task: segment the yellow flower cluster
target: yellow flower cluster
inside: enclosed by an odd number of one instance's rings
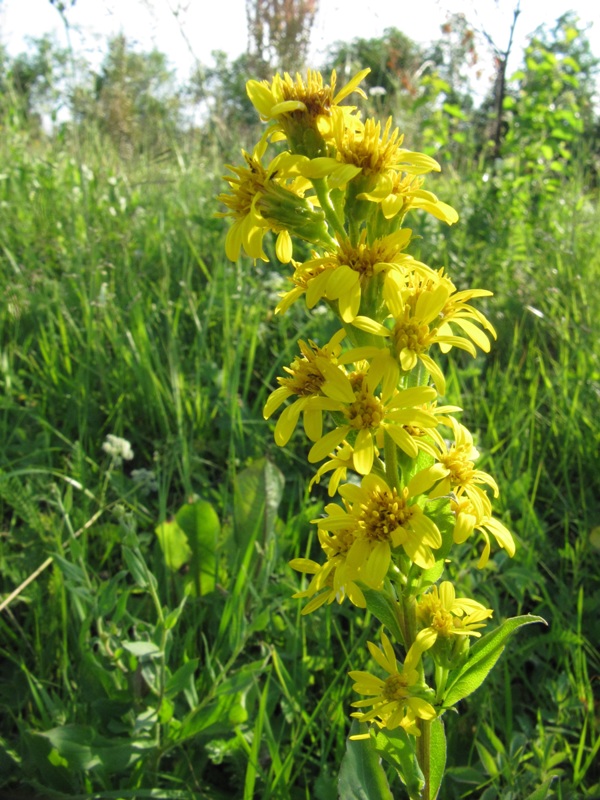
[[[219,195],[227,209],[221,216],[233,218],[225,244],[228,257],[235,261],[243,250],[251,259],[266,259],[262,241],[269,230],[276,235],[275,255],[284,264],[291,264],[290,289],[283,293],[275,311],[282,314],[302,298],[310,310],[322,302],[338,317],[340,328],[326,344],[300,340],[298,354],[285,370],[263,408],[266,420],[281,409],[274,429],[276,444],[286,446],[301,420],[310,445],[308,461],[319,465],[311,486],[328,477],[329,503],[322,518],[315,520],[325,563],[306,558],[293,559],[291,566],[311,579],[295,596],[306,599],[303,614],[345,598],[361,609],[368,605],[368,592],[387,592],[398,605],[406,657],[400,669],[389,636],[382,634],[383,651],[369,642],[370,655],[388,675],[384,680],[365,672],[351,672],[356,692],[370,697],[355,704],[359,721],[418,734],[420,723],[435,718],[432,690],[425,684],[422,660],[427,652],[441,675],[446,674],[492,613],[468,598],[457,598],[451,582],[434,585],[423,576],[448,560],[452,543],[461,544],[475,534],[484,542],[478,566],[484,568],[491,553],[490,536],[511,556],[516,548],[509,530],[494,516],[488,491],[498,496],[496,481],[475,465],[479,455],[470,432],[453,415],[461,409],[440,402],[447,385],[437,355],[457,348],[472,354],[489,351],[495,328],[471,302],[492,293],[482,289],[459,290],[442,268],[433,269],[408,253],[413,231],[403,225],[408,212],[423,210],[449,225],[459,220],[456,211],[423,187],[426,174],[441,170],[433,157],[403,148],[403,137],[391,121],[362,120],[355,106],[343,105],[369,71],[364,69],[338,91],[335,71],[327,84],[319,73],[309,71],[306,78],[276,75],[271,82],[248,81],[247,94],[268,128],[242,167],[230,167],[229,192]],[[293,260],[296,239],[309,243],[310,257],[301,262]],[[277,142],[278,152],[269,162],[266,153]]]

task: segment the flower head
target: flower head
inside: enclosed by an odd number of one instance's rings
[[[128,461],[134,459],[134,454],[130,442],[125,439],[112,434],[107,434],[105,442],[102,445],[102,450],[112,457],[116,464],[120,464],[123,460]]]
[[[403,251],[408,245],[413,231],[405,228],[369,243],[364,230],[356,244],[346,241],[339,242],[336,248],[321,256],[314,252],[313,258],[297,266],[292,281],[295,287],[284,295],[276,310],[281,313],[305,293],[307,308],[313,308],[321,298],[337,304],[341,318],[346,322],[352,322],[359,313],[361,301],[371,282],[382,276],[385,285],[391,272],[399,272],[401,281],[408,270],[422,267],[428,269]]]
[[[422,596],[417,605],[417,619],[421,627],[414,644],[419,651],[431,650],[433,657],[447,667],[451,665],[453,659],[460,656],[466,646],[465,638],[482,636],[479,629],[485,626],[487,620],[492,616],[493,612],[478,602],[469,598],[457,598],[452,583],[444,580],[439,587],[434,586]]]
[[[390,337],[396,363],[390,363],[389,368],[395,371],[397,381],[401,372],[408,373],[420,362],[430,374],[439,393],[445,394],[445,378],[440,368],[428,353],[433,344],[438,345],[444,354],[454,346],[476,355],[475,344],[486,352],[491,348],[487,335],[472,320],[477,322],[495,336],[494,328],[481,313],[465,302],[475,296],[486,296],[492,293],[485,290],[472,290],[457,292],[454,285],[441,269],[437,272],[417,263],[412,270],[390,270],[386,275],[383,291],[385,303],[393,320],[392,330],[369,317],[354,319],[352,324],[375,335]],[[451,325],[458,327],[459,331],[455,332]]]
[[[299,344],[301,356],[293,361],[289,367],[284,367],[289,376],[276,379],[280,385],[268,398],[263,411],[263,417],[267,420],[287,398],[297,396],[297,400],[282,412],[275,428],[275,440],[279,446],[284,446],[289,440],[297,424],[300,414],[303,414],[304,427],[309,439],[315,441],[322,436],[322,411],[331,408],[337,408],[337,403],[326,399],[332,392],[331,385],[339,381],[343,381],[344,375],[337,365],[341,350],[341,342],[346,334],[341,328],[324,347],[320,347],[310,339],[308,344],[300,340]]]
[[[352,603],[358,607],[365,608],[366,604],[363,593],[353,580],[347,568],[347,555],[355,540],[355,536],[351,528],[337,530],[331,534],[325,531],[319,531],[319,539],[322,547],[327,556],[327,561],[321,565],[309,559],[294,559],[289,562],[291,567],[296,570],[313,576],[307,588],[294,594],[295,598],[308,597],[309,601],[300,613],[304,615],[310,613],[326,603],[331,604],[336,598],[339,604],[347,596]]]
[[[272,122],[269,134],[281,132],[286,136],[293,151],[312,157],[325,155],[324,140],[331,137],[333,114],[339,109],[343,119],[348,118],[354,108],[340,106],[341,102],[355,91],[366,97],[359,84],[371,69],[364,69],[357,73],[346,85],[336,92],[337,72],[332,71],[329,84],[324,83],[321,73],[308,69],[305,81],[298,72],[294,80],[288,73],[276,74],[271,82],[250,80],[246,86],[248,96],[263,120]],[[306,134],[312,130],[313,138]]]
[[[233,261],[237,259],[242,248],[250,258],[268,260],[262,248],[263,237],[269,230],[277,233],[276,254],[283,263],[290,262],[292,255],[292,243],[290,231],[315,243],[328,243],[330,239],[326,231],[323,213],[302,196],[307,182],[299,173],[304,159],[284,152],[275,157],[267,167],[263,166],[260,157],[264,148],[259,147],[253,154],[242,151],[246,163],[245,167],[228,166],[235,175],[223,177],[230,185],[231,193],[222,193],[217,198],[230,210],[216,214],[222,217],[231,216],[235,220],[228,232],[225,245],[227,257]]]
[[[345,503],[343,508],[335,503],[326,506],[327,517],[315,521],[320,530],[334,532],[341,529],[352,531],[356,538],[347,555],[347,566],[352,579],[358,579],[375,589],[380,587],[392,562],[393,551],[400,546],[413,562],[424,569],[432,567],[436,561],[433,551],[442,545],[441,532],[417,502],[418,495],[414,492],[413,481],[400,491],[390,487],[384,479],[372,473],[363,478],[360,486],[348,483],[340,487],[339,492]]]
[[[420,651],[413,645],[409,650],[400,670],[390,639],[382,632],[381,636],[383,649],[378,648],[374,643],[368,642],[369,650],[376,663],[389,675],[385,678],[380,678],[366,671],[352,671],[348,674],[355,682],[353,686],[354,691],[369,698],[353,702],[354,707],[362,709],[371,707],[370,710],[354,712],[352,716],[363,722],[374,722],[381,728],[392,730],[400,726],[414,735],[420,735],[416,723],[416,719],[431,720],[437,716],[434,707],[421,696],[422,689],[419,685],[419,675],[416,668],[420,657]],[[360,735],[351,738],[364,738]]]
[[[384,439],[386,432],[409,457],[417,457],[420,442],[404,430],[407,425],[434,429],[437,424],[436,418],[421,407],[436,396],[433,387],[414,387],[410,389],[397,390],[387,383],[385,374],[378,369],[376,363],[359,362],[355,371],[345,374],[327,369],[331,374],[329,396],[336,401],[328,410],[339,412],[336,427],[314,443],[308,456],[309,462],[317,462],[324,458],[337,446],[350,436],[353,443],[353,466],[359,474],[366,475],[371,472],[376,452],[384,448]],[[333,377],[337,381],[333,387]]]
[[[484,547],[478,562],[477,567],[481,569],[487,564],[491,553],[490,534],[494,537],[495,541],[511,558],[515,553],[515,544],[512,534],[503,523],[493,517],[491,513],[491,505],[486,497],[487,503],[483,503],[483,511],[480,505],[473,502],[467,494],[451,498],[451,506],[456,518],[453,536],[454,543],[460,544],[465,541],[475,532],[479,533],[484,541]]]
[[[389,170],[380,176],[375,185],[370,191],[361,193],[358,197],[379,204],[384,217],[389,220],[397,216],[402,220],[407,212],[414,209],[421,209],[426,211],[442,221],[453,225],[458,219],[458,214],[451,206],[439,200],[434,193],[421,189],[424,179],[411,174],[393,170]]]

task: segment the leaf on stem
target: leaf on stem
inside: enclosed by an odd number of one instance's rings
[[[452,706],[475,691],[483,682],[503,652],[508,636],[520,627],[528,624],[540,622],[547,624],[543,618],[535,615],[525,615],[507,619],[500,627],[483,637],[471,647],[468,658],[456,675],[452,675],[445,693],[442,708],[446,709]]]

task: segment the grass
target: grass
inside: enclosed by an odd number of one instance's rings
[[[299,435],[285,452],[276,449],[261,406],[301,335],[326,337],[323,322],[295,307],[283,318],[273,317],[274,298],[285,282],[270,265],[229,264],[223,254],[224,226],[214,215],[222,165],[199,146],[159,162],[124,162],[90,136],[79,141],[32,142],[24,128],[8,126],[0,146],[2,227],[0,265],[5,287],[0,318],[1,355],[0,600],[0,795],[117,798],[336,798],[337,770],[346,746],[350,684],[346,671],[364,664],[371,623],[344,605],[302,618],[288,559],[314,553],[314,520],[327,498],[320,486],[308,497],[304,443]],[[439,197],[460,196],[461,223],[446,231],[434,221],[415,220],[427,261],[446,265],[459,284],[490,287],[497,295],[486,304],[500,337],[488,358],[450,360],[448,400],[459,403],[484,455],[480,465],[496,476],[501,492],[497,510],[519,540],[514,560],[497,553],[483,573],[472,568],[478,556],[465,546],[453,568],[456,580],[495,610],[495,618],[530,612],[546,617],[549,627],[518,634],[487,684],[447,720],[450,768],[445,798],[594,798],[600,793],[598,704],[600,589],[598,441],[600,224],[599,200],[573,176],[559,199],[528,216],[500,178],[487,190],[476,171],[437,185]],[[175,562],[176,526],[169,527],[169,544],[162,549],[155,529],[183,509],[198,524],[199,547],[213,540],[218,557],[207,586],[190,595],[186,588],[200,569],[190,554]],[[108,433],[129,439],[135,460],[120,464],[101,449]]]

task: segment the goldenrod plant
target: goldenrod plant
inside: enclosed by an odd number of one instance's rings
[[[290,286],[275,309],[282,315],[298,300],[311,309],[322,303],[339,321],[339,329],[327,342],[299,341],[299,351],[263,407],[267,419],[278,413],[274,441],[284,448],[301,420],[308,441],[307,460],[316,467],[312,485],[328,479],[329,503],[322,518],[314,520],[323,554],[320,561],[297,557],[290,565],[307,579],[295,596],[304,600],[303,615],[335,601],[368,610],[381,627],[367,644],[374,666],[349,672],[357,697],[351,702],[353,722],[338,782],[342,799],[391,797],[388,779],[395,769],[411,799],[432,800],[439,795],[446,757],[443,715],[481,685],[503,651],[508,636],[521,625],[544,620],[532,615],[515,617],[486,632],[493,612],[475,599],[460,597],[446,573],[452,571],[453,547],[470,538],[481,547],[477,568],[486,569],[493,546],[515,554],[514,536],[493,514],[491,497],[499,494],[494,478],[476,466],[479,454],[471,433],[457,417],[462,409],[444,402],[446,379],[438,356],[456,347],[471,354],[489,351],[495,328],[472,302],[492,294],[488,289],[458,289],[444,268],[426,265],[408,253],[413,233],[405,224],[409,212],[425,211],[449,226],[458,221],[458,212],[424,187],[425,176],[441,169],[433,157],[404,148],[403,137],[392,121],[362,120],[355,106],[344,104],[369,71],[361,71],[339,89],[334,71],[327,84],[320,73],[309,70],[306,77],[277,74],[271,82],[250,80],[246,90],[266,127],[261,139],[227,178],[229,191],[219,196],[233,221],[226,239],[227,256],[236,261],[242,251],[251,258],[267,260],[262,241],[269,230],[276,235],[276,257],[290,269]],[[310,259],[296,261],[297,239],[309,244]]]

